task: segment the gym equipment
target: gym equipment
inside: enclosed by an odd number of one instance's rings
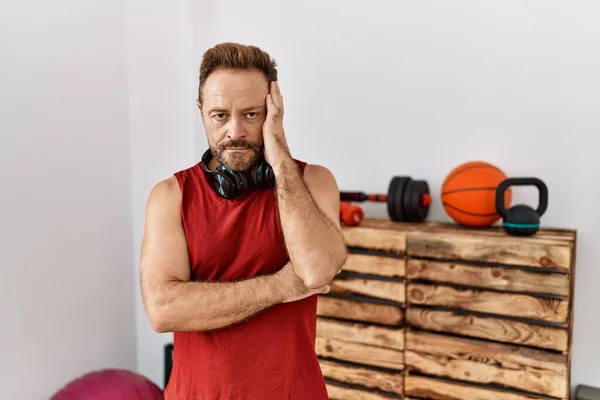
[[[516,236],[530,236],[535,234],[539,229],[541,216],[545,213],[548,203],[548,191],[547,187],[543,181],[534,177],[524,177],[522,178],[508,178],[501,182],[497,188],[496,193],[496,206],[498,213],[503,217],[503,228],[509,234]],[[522,204],[514,205],[507,210],[503,201],[505,191],[511,186],[518,186],[535,186],[539,192],[539,203],[536,210],[526,205]]]
[[[594,387],[587,385],[579,384],[576,389],[576,395],[575,400],[600,400],[600,388]]]
[[[263,157],[257,161],[249,171],[233,171],[223,165],[218,165],[215,170],[208,169],[208,166],[213,157],[211,150],[207,149],[203,155],[200,163],[207,181],[219,196],[226,199],[233,199],[250,190],[272,188],[275,183],[274,173],[271,167]]]
[[[496,210],[495,199],[495,189],[507,176],[496,166],[484,161],[470,161],[457,166],[449,173],[442,184],[441,191],[441,201],[445,211],[456,223],[468,227],[486,227],[491,225],[501,218]],[[509,205],[511,201],[512,191],[506,192],[505,204]]]
[[[340,221],[349,226],[356,226],[360,224],[364,217],[364,213],[361,207],[353,204],[349,201],[340,201]]]
[[[102,400],[131,399],[164,400],[164,395],[162,390],[158,386],[148,379],[141,375],[131,371],[122,369],[105,369],[87,373],[75,379],[69,383],[52,396],[50,400]]]
[[[388,214],[391,220],[398,222],[423,222],[428,215],[431,199],[428,183],[423,180],[414,180],[410,177],[406,176],[394,176],[389,185],[387,194],[367,194],[363,192],[340,191],[340,200],[345,201],[363,202],[367,201],[380,202],[386,202]]]

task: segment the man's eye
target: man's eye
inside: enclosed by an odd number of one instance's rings
[[[226,115],[222,113],[220,114],[215,114],[215,116],[214,117],[219,120],[223,119],[225,116]]]
[[[252,119],[256,117],[257,115],[257,113],[255,112],[249,112],[247,115],[248,117]]]

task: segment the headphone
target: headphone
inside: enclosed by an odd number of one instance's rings
[[[496,209],[503,219],[503,228],[509,234],[516,236],[529,236],[533,235],[539,230],[541,217],[546,211],[548,204],[548,190],[544,182],[537,178],[531,177],[526,177],[522,178],[510,178],[506,179],[499,184],[496,191]],[[504,205],[504,192],[512,185],[535,186],[539,192],[539,203],[536,210],[526,205],[520,204],[510,207],[507,211]]]
[[[272,188],[275,184],[275,178],[272,168],[262,156],[248,171],[234,171],[221,164],[218,165],[215,170],[208,169],[208,166],[213,157],[209,147],[204,153],[201,160],[201,166],[204,172],[204,175],[208,183],[219,196],[225,199],[234,199],[251,190]]]

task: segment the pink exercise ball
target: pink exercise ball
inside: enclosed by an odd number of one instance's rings
[[[164,400],[163,392],[158,386],[148,379],[138,374],[131,371],[119,369],[107,369],[88,373],[73,380],[53,396],[51,400],[159,400]]]

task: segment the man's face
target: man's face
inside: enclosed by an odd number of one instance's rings
[[[268,81],[260,71],[230,71],[220,70],[212,73],[207,79],[203,90],[202,101],[199,105],[210,148],[216,160],[233,170],[245,170],[250,168],[262,154],[263,140],[262,128],[266,115],[266,96],[268,92]]]

